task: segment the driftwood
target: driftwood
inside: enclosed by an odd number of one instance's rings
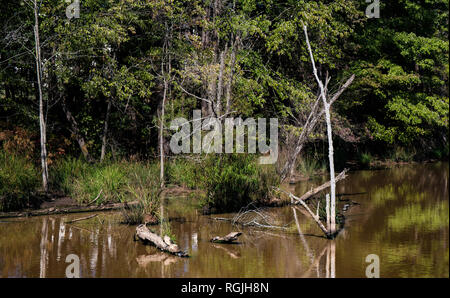
[[[173,243],[171,239],[167,235],[162,238],[148,229],[145,224],[141,224],[136,228],[136,232],[135,237],[145,242],[148,242],[165,252],[167,252],[180,257],[188,257],[188,253],[181,251],[177,244]]]
[[[90,219],[95,217],[99,214],[95,214],[90,216],[89,216],[76,219],[67,221],[64,223],[71,223],[78,222],[84,220]]]
[[[242,233],[240,232],[232,232],[227,235],[223,237],[221,237],[217,236],[211,239],[210,242],[217,243],[236,243],[233,241],[236,241],[241,234],[242,236]]]

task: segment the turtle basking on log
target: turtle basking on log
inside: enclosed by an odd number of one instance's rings
[[[221,237],[217,236],[211,239],[210,242],[217,243],[237,243],[235,242],[242,233],[240,232],[232,232],[226,235],[227,236]]]

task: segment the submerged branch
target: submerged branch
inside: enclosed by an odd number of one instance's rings
[[[67,221],[64,223],[70,224],[68,223],[73,223],[78,222],[84,220],[90,219],[95,217],[99,214],[95,214],[93,215],[84,217],[72,220]]]

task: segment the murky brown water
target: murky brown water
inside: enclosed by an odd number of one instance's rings
[[[373,254],[379,255],[381,277],[449,277],[449,198],[448,189],[449,167],[448,163],[433,164],[405,166],[388,170],[352,172],[345,181],[338,183],[337,191],[342,197],[361,203],[346,212],[347,220],[345,228],[334,241],[321,238],[321,232],[309,218],[297,209],[296,213],[302,235],[297,231],[292,207],[274,208],[268,210],[283,224],[289,224],[294,228],[289,231],[244,229],[240,245],[211,244],[208,240],[214,236],[223,235],[237,229],[226,222],[211,220],[209,216],[200,215],[189,198],[169,199],[167,208],[172,218],[172,229],[180,246],[191,254],[188,259],[169,256],[155,249],[133,241],[134,227],[117,224],[118,213],[104,213],[89,221],[71,224],[63,223],[69,218],[76,218],[84,215],[49,216],[15,220],[0,220],[0,277],[65,277],[66,255],[75,254],[81,258],[81,277],[365,277],[366,255]],[[312,186],[313,182],[303,182],[295,186],[296,193],[302,194]],[[231,217],[232,213],[214,216]]]

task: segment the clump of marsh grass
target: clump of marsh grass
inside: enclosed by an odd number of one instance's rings
[[[138,164],[133,164],[131,167],[131,171],[129,178],[130,181],[127,184],[126,189],[128,197],[130,197],[132,201],[137,201],[137,204],[130,206],[126,205],[121,211],[122,215],[122,222],[128,224],[155,223],[159,221],[158,211],[160,204],[160,196],[162,191],[158,177],[157,167],[150,165],[143,166]]]
[[[254,156],[243,154],[228,154],[219,156],[211,155],[206,159],[204,169],[203,178],[201,182],[206,192],[206,197],[201,201],[201,206],[212,211],[219,212],[229,212],[236,211],[252,202],[264,202],[271,198],[273,187],[279,185],[279,175],[277,175],[273,166],[269,165],[260,165]]]
[[[326,167],[324,163],[323,162],[319,162],[317,159],[313,158],[303,158],[299,163],[297,167],[297,171],[307,178],[311,178],[326,173]]]
[[[114,203],[136,201],[139,197],[144,201],[148,201],[147,197],[153,196],[149,192],[153,191],[153,187],[158,187],[156,181],[158,179],[157,165],[140,162],[121,161],[119,162],[107,162],[99,164],[91,164],[81,159],[70,159],[58,161],[50,170],[53,182],[52,187],[63,191],[65,195],[69,195],[77,201],[86,204],[91,203],[98,195],[99,197],[94,203],[98,205],[110,202]]]
[[[413,161],[415,154],[415,152],[410,150],[407,150],[401,147],[396,147],[391,153],[390,159],[397,162],[409,162]]]
[[[167,163],[167,178],[169,183],[185,187],[192,189],[197,189],[199,186],[199,181],[202,177],[203,168],[201,164],[203,161],[192,158],[187,159],[187,158],[182,159],[178,158],[174,159]]]
[[[40,185],[40,181],[39,172],[33,164],[33,163],[24,157],[11,153],[7,153],[3,151],[0,151],[0,211],[9,211],[18,210],[30,206],[30,200],[39,187]]]
[[[359,163],[364,167],[369,167],[371,164],[373,160],[373,158],[371,154],[367,152],[364,152],[359,155]]]

